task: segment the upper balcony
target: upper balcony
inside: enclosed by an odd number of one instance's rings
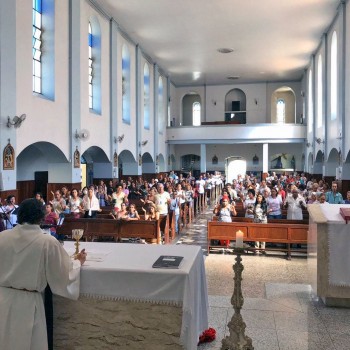
[[[307,132],[307,125],[299,124],[260,123],[262,124],[234,124],[190,126],[167,127],[167,139],[169,144],[197,144],[201,143],[208,144],[226,144],[249,143],[304,143]]]

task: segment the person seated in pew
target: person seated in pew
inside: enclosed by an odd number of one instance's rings
[[[121,220],[122,218],[128,214],[126,203],[122,203],[121,206],[121,210],[117,210],[119,209],[115,207],[110,213],[110,214],[113,218],[117,220]]]
[[[318,203],[321,204],[328,204],[326,201],[326,195],[323,193],[319,195],[318,199]]]
[[[140,218],[138,212],[137,213],[135,204],[130,204],[128,212],[122,217],[121,218],[122,220],[131,221],[136,220],[140,220]]]
[[[159,220],[160,216],[159,217],[159,213],[154,203],[149,203],[147,207],[147,211],[143,206],[142,209],[144,212],[145,220]]]
[[[347,196],[344,202],[344,204],[350,204],[350,191],[347,191]]]

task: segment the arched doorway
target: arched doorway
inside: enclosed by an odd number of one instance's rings
[[[138,163],[132,153],[128,150],[123,150],[119,155],[118,159],[119,169],[119,179],[123,176],[132,175],[138,175]]]
[[[324,158],[324,154],[320,149],[316,155],[316,157],[313,168],[313,174],[316,175],[323,175],[323,168]]]
[[[336,175],[337,168],[339,167],[339,154],[337,149],[333,148],[332,148],[330,152],[326,162],[325,163],[325,171],[324,176],[326,176],[335,177]]]
[[[108,179],[112,178],[113,168],[113,164],[109,160],[104,150],[97,146],[90,146],[82,155],[82,160],[81,164],[82,172],[82,186],[87,186],[94,183],[94,179]]]
[[[48,183],[60,183],[64,182],[71,183],[71,164],[60,149],[54,144],[47,142],[38,142],[25,147],[17,157],[16,161],[17,167],[17,187],[19,190],[18,200],[19,202],[26,198],[33,197],[35,192],[41,192],[46,202],[47,200],[47,187]]]
[[[154,162],[150,153],[146,152],[142,155],[142,174],[153,173],[155,172],[155,162]]]

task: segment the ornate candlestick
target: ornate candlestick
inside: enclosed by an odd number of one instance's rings
[[[72,237],[75,241],[76,240],[75,244],[74,244],[76,248],[73,256],[77,256],[75,255],[79,254],[79,241],[83,235],[84,230],[82,229],[76,229],[72,230]]]
[[[241,256],[244,250],[243,248],[236,248],[233,250],[236,255],[236,262],[233,266],[234,274],[234,289],[233,294],[231,298],[231,303],[233,306],[235,312],[231,320],[228,324],[230,335],[226,337],[222,340],[222,345],[221,350],[252,350],[254,349],[251,338],[245,335],[245,331],[246,325],[244,321],[240,312],[244,302],[241,285],[242,279],[242,273],[244,269]]]

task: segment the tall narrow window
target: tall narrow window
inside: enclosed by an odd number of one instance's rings
[[[163,81],[162,77],[159,77],[158,84],[158,121],[159,133],[161,134],[163,133],[164,123],[164,114],[163,95]]]
[[[143,94],[144,102],[144,128],[146,129],[150,129],[150,74],[149,67],[147,63],[145,63],[144,68],[144,96]]]
[[[92,27],[90,22],[89,21],[88,30],[89,30],[88,37],[88,54],[89,66],[88,70],[89,74],[88,78],[89,84],[89,108],[92,109],[93,109],[93,59],[92,54],[93,40]]]
[[[130,54],[127,45],[124,44],[122,48],[122,118],[123,122],[130,124],[130,97],[131,99],[130,92]]]
[[[194,102],[192,106],[193,125],[194,126],[200,126],[201,124],[201,106],[199,102]]]
[[[335,120],[337,117],[337,111],[338,105],[337,100],[338,92],[337,94],[338,88],[338,79],[337,58],[337,36],[336,31],[334,31],[332,36],[331,47],[331,66],[330,71],[331,75],[330,80],[331,80],[330,89],[330,104],[331,120]]]
[[[284,99],[278,99],[276,105],[276,115],[277,123],[284,123],[285,121],[285,103]]]
[[[42,0],[33,0],[33,18],[32,22],[33,28],[32,51],[33,57],[33,92],[41,94],[42,92],[42,63],[41,59],[42,51],[41,52],[42,46]]]
[[[317,76],[317,127],[321,127],[322,125],[323,111],[323,91],[322,62],[322,57],[320,54],[318,59]]]
[[[308,91],[308,132],[312,132],[313,126],[313,93],[312,74],[312,70],[309,71]]]

